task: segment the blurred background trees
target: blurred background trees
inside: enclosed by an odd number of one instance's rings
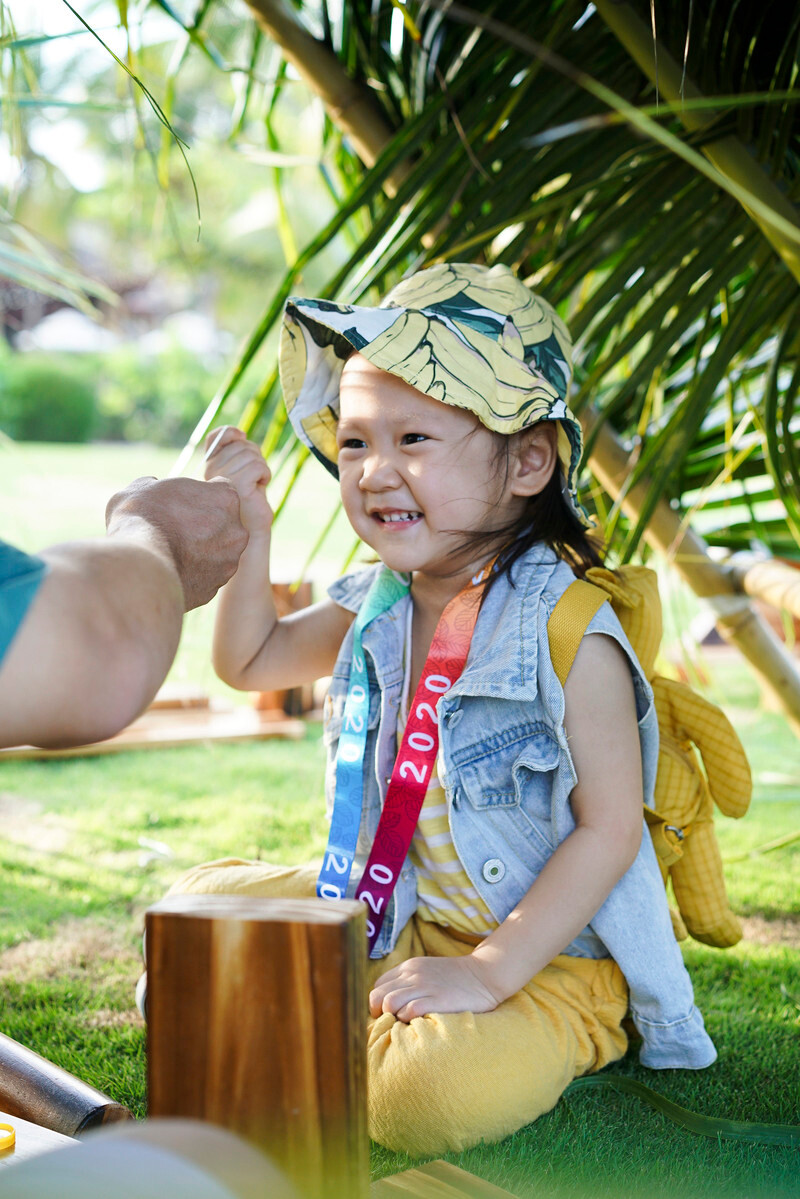
[[[221,409],[278,449],[292,479],[296,463],[278,400],[273,341],[283,301],[292,290],[372,303],[405,272],[442,258],[507,262],[558,305],[578,341],[574,407],[584,416],[591,455],[602,424],[619,438],[627,456],[624,484],[610,493],[602,471],[586,471],[584,494],[622,558],[634,552],[660,501],[690,518],[719,552],[759,543],[788,558],[800,555],[798,360],[800,253],[797,92],[800,10],[779,0],[630,0],[543,0],[464,6],[440,0],[209,0],[66,4],[64,0],[11,1],[3,10],[3,159],[6,189],[1,248],[5,337],[16,349],[64,350],[98,393],[94,436],[143,438],[178,444],[196,424],[195,442]],[[13,387],[3,427],[15,436]],[[621,501],[643,483],[633,512]]]

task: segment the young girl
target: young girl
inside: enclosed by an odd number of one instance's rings
[[[504,268],[454,264],[432,267],[399,284],[377,310],[296,298],[287,304],[281,347],[281,380],[296,433],[339,479],[343,504],[353,528],[381,562],[337,581],[324,602],[278,620],[268,578],[271,513],[263,490],[270,476],[259,450],[236,428],[225,429],[208,464],[208,477],[223,475],[236,487],[250,541],[220,601],[214,644],[214,665],[225,682],[242,689],[278,689],[332,675],[325,711],[331,837],[320,872],[229,860],[197,867],[177,889],[276,895],[359,896],[367,906],[370,949],[368,1043],[370,1132],[391,1149],[433,1155],[504,1137],[551,1108],[572,1079],[622,1057],[628,1043],[621,1025],[629,1006],[643,1040],[641,1061],[655,1067],[704,1067],[715,1058],[672,932],[663,887],[641,811],[652,790],[658,731],[649,686],[608,604],[593,618],[562,690],[551,662],[546,621],[574,576],[599,561],[574,493],[581,429],[564,402],[571,374],[569,334],[555,312]]]

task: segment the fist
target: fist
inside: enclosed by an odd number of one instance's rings
[[[178,572],[183,590],[185,611],[206,604],[236,571],[240,557],[248,542],[248,534],[240,518],[238,496],[233,486],[223,479],[206,482],[183,478],[160,480],[141,477],[111,497],[105,510],[108,533],[141,535],[142,526],[148,528],[151,539],[168,552]]]
[[[273,514],[267,502],[265,489],[271,477],[267,464],[259,448],[237,427],[225,426],[212,431],[206,438],[205,476],[207,480],[224,478],[234,487],[239,497],[241,520],[251,534],[268,532],[271,526]]]

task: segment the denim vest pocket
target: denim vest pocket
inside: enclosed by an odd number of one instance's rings
[[[524,749],[517,759],[512,769],[513,782],[521,812],[530,824],[534,833],[546,848],[548,855],[556,848],[551,816],[552,804],[553,776],[561,758],[558,744],[548,731],[539,733]]]
[[[454,801],[460,804],[465,800],[478,821],[484,821],[482,841],[488,842],[500,836],[510,853],[519,858],[525,869],[538,873],[553,850],[547,833],[546,818],[549,813],[553,773],[558,763],[559,747],[544,724],[536,722],[510,728],[454,753]]]

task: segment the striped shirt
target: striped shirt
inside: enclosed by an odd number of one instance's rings
[[[417,913],[423,919],[464,933],[485,935],[497,927],[497,923],[467,875],[455,849],[450,829],[445,792],[438,777],[439,759],[431,775],[410,850],[410,859],[416,869],[418,898]],[[401,739],[407,718],[410,683],[411,631],[413,604],[410,604],[405,643],[405,682],[398,723],[398,746]]]

